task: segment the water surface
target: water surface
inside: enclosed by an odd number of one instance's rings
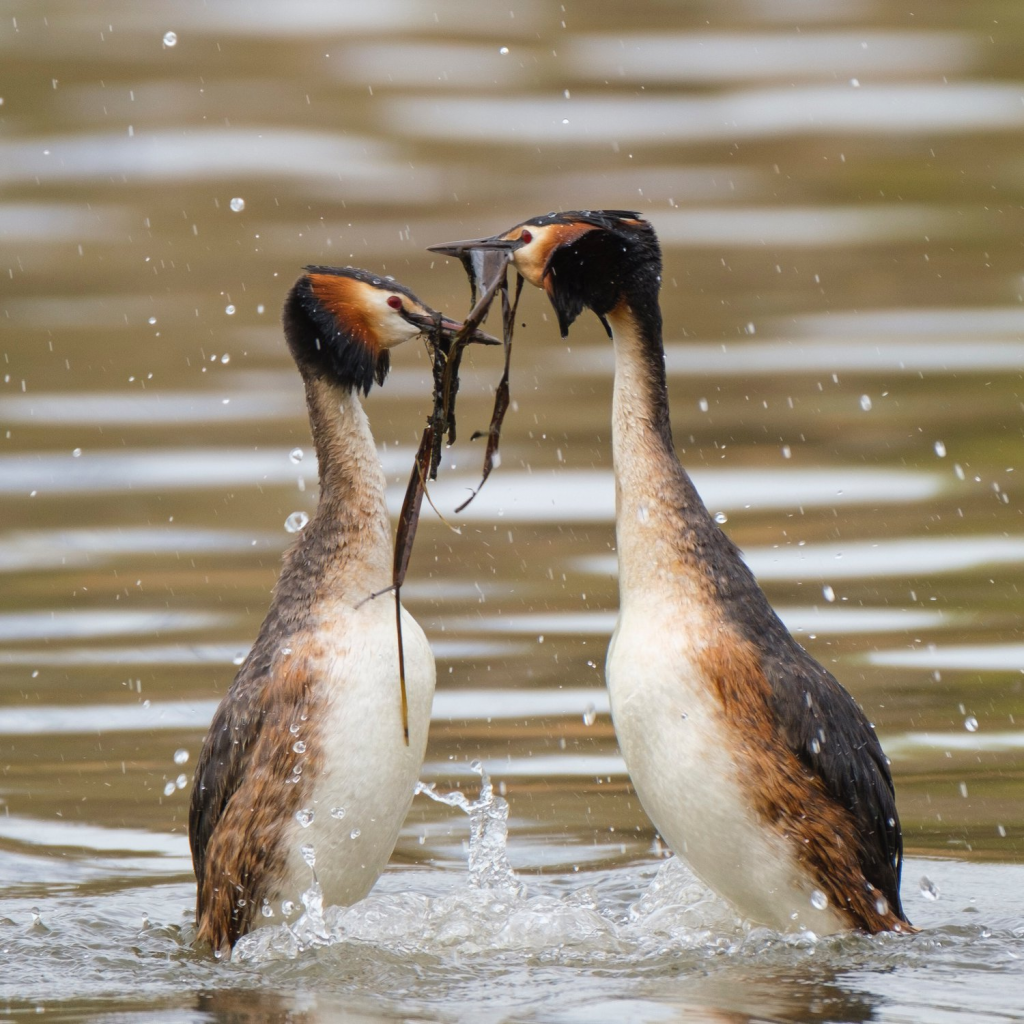
[[[452,1020],[1003,1021],[1021,1019],[1024,828],[1024,642],[1021,638],[1021,434],[1024,321],[1021,162],[1024,22],[995,0],[908,8],[863,1],[754,0],[736,5],[351,2],[15,3],[0,26],[0,692],[0,998],[10,1014],[201,1020],[252,1017]],[[584,316],[564,343],[540,294],[524,294],[500,468],[463,516],[452,512],[477,481],[482,451],[466,441],[450,451],[432,496],[462,534],[425,515],[404,597],[434,642],[440,677],[424,780],[476,792],[470,761],[481,758],[510,805],[508,855],[525,892],[487,895],[467,883],[464,816],[418,796],[388,872],[332,945],[219,966],[188,951],[193,884],[185,836],[188,781],[208,720],[262,620],[292,512],[314,508],[317,475],[298,380],[277,328],[283,293],[305,263],[353,263],[393,273],[432,304],[459,313],[468,298],[460,269],[423,251],[428,243],[492,232],[553,207],[638,208],[654,222],[665,246],[664,307],[673,428],[680,455],[795,634],[863,703],[892,759],[908,855],[903,894],[918,937],[790,941],[743,928],[665,853],[629,786],[611,727],[601,669],[616,606],[610,429],[611,351],[598,323]],[[397,509],[428,403],[428,360],[410,348],[366,404]],[[473,351],[461,393],[463,436],[487,424],[498,359]]]

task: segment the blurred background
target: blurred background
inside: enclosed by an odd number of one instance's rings
[[[165,883],[187,917],[191,875],[185,838],[190,775],[209,719],[265,614],[291,513],[315,508],[316,471],[299,380],[278,329],[283,295],[305,263],[353,264],[393,274],[431,304],[457,316],[469,307],[462,268],[423,251],[428,243],[492,233],[552,208],[634,208],[652,221],[665,247],[664,306],[674,432],[680,456],[795,634],[862,702],[892,760],[908,853],[979,862],[1024,860],[1021,438],[1024,355],[1023,10],[1003,0],[885,4],[869,0],[738,0],[728,3],[428,0],[197,2],[10,0],[0,18],[0,837],[6,899],[20,909],[74,892],[116,894]],[[529,290],[520,307],[501,466],[464,515],[452,512],[478,479],[483,450],[468,434],[487,425],[500,354],[473,350],[463,382],[460,443],[447,454],[433,497],[461,536],[425,510],[404,598],[433,641],[440,675],[425,780],[476,787],[468,762],[480,758],[511,803],[510,859],[525,873],[583,872],[657,863],[663,851],[628,785],[608,715],[602,665],[616,607],[610,419],[611,349],[597,321],[585,315],[563,343],[542,294]],[[391,379],[366,402],[397,509],[430,400],[427,356],[411,348],[395,352]],[[463,868],[463,837],[447,810],[417,799],[393,868]]]

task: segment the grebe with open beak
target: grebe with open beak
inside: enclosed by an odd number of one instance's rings
[[[615,363],[612,421],[620,611],[607,656],[606,673],[615,730],[635,791],[662,837],[705,883],[731,902],[744,917],[782,931],[806,928],[820,935],[847,929],[913,931],[900,905],[902,838],[889,765],[872,726],[848,692],[796,642],[779,619],[735,546],[713,520],[672,448],[660,305],[661,252],[653,227],[629,211],[581,211],[535,217],[491,238],[432,246],[431,251],[463,259],[483,251],[504,251],[524,279],[547,292],[563,335],[585,307],[596,313],[614,343]]]

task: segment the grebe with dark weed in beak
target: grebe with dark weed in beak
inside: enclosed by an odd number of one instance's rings
[[[583,211],[535,217],[498,236],[431,247],[432,251],[466,260],[472,252],[503,250],[524,279],[547,292],[564,336],[584,307],[594,311],[614,342],[615,368],[612,427],[620,601],[619,617],[608,651],[606,673],[617,738],[637,794],[661,835],[706,884],[732,903],[744,917],[784,932],[805,928],[820,935],[847,929],[913,931],[900,906],[902,840],[889,765],[871,724],[848,692],[795,641],[772,608],[737,549],[712,519],[675,453],[671,435],[659,299],[662,254],[652,226],[630,211]]]
[[[454,336],[460,325],[434,312],[394,280],[351,268],[310,267],[289,292],[283,311],[284,336],[302,377],[319,470],[320,492],[316,513],[286,555],[268,613],[252,649],[215,714],[196,767],[189,819],[190,842],[197,881],[197,938],[222,956],[253,926],[280,920],[282,900],[296,900],[312,881],[311,859],[326,903],[350,904],[365,896],[388,861],[409,808],[425,751],[435,679],[435,661],[421,627],[402,609],[408,736],[403,736],[395,601],[368,599],[392,586],[393,546],[383,472],[359,395],[386,379],[391,348],[417,337]]]

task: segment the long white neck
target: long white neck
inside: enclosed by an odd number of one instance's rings
[[[386,482],[367,419],[360,400],[354,392],[313,378],[306,382],[306,401],[319,465],[320,495],[316,514],[304,530],[299,543],[291,553],[287,567],[314,578],[322,594],[355,603],[389,586],[392,579],[393,545],[386,501]]]
[[[616,520],[620,599],[623,605],[633,599],[676,590],[695,562],[693,529],[711,524],[707,511],[674,452],[670,427],[662,341],[656,320],[644,329],[644,321],[624,301],[607,317],[612,328],[615,357],[612,427],[612,441],[616,486]]]

